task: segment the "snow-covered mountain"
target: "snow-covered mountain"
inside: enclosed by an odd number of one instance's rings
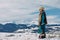
[[[0,40],[60,40],[60,31],[58,31],[58,28],[60,28],[60,26],[55,26],[53,27],[52,25],[51,27],[47,27],[49,31],[50,32],[46,32],[46,38],[44,39],[40,39],[38,38],[39,34],[37,33],[32,33],[32,30],[37,30],[39,28],[37,27],[29,29],[19,29],[17,30],[13,33],[8,33],[0,32]],[[50,29],[49,30],[49,28],[50,28]],[[52,29],[54,30],[51,30]]]
[[[39,34],[37,33],[38,29],[38,26],[35,24],[16,24],[12,23],[8,23],[4,25],[2,24],[0,24],[0,40],[59,40],[60,38],[60,25],[58,24],[50,24],[46,25],[46,38],[44,39],[40,39],[38,38]]]

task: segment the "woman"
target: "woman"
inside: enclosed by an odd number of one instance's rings
[[[38,27],[39,25],[38,33],[40,34],[39,37],[40,38],[45,38],[46,37],[45,30],[45,26],[47,23],[46,14],[43,7],[42,7],[38,10],[40,11],[38,23],[39,23]]]

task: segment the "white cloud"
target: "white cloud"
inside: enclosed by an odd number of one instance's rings
[[[48,1],[44,0],[0,0],[0,23],[5,22],[9,21],[8,22],[14,21],[19,22],[21,22],[23,19],[23,23],[24,21],[28,22],[34,20],[38,17],[38,13],[37,15],[30,15],[30,13],[31,13],[37,10],[37,12],[39,8],[42,4],[42,6],[47,6],[60,8],[59,2],[60,2],[59,0],[46,0]],[[54,19],[55,15],[53,18],[53,16],[49,16],[48,19]]]
[[[41,3],[42,5],[51,6],[56,8],[60,8],[60,0],[46,0],[48,1],[44,0],[41,0]]]
[[[50,24],[59,24],[59,21],[60,19],[55,19],[59,16],[53,15],[49,15],[51,16],[47,16],[47,23]],[[38,26],[38,18],[35,18],[35,20],[31,21],[30,24],[37,24]]]
[[[51,15],[53,16],[47,16],[47,19],[54,19],[58,17],[55,15]]]
[[[54,15],[50,15],[52,16],[47,16],[47,20],[48,24],[58,24],[58,20],[60,20],[60,19],[57,19],[58,16]]]

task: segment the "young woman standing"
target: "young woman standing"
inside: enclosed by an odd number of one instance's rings
[[[44,10],[44,7],[42,7],[38,10],[40,11],[38,23],[39,24],[38,27],[39,25],[38,33],[40,34],[39,37],[40,38],[46,38],[45,30],[45,26],[47,23],[46,14]]]

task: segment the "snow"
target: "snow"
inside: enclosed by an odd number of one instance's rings
[[[14,32],[15,33],[10,33],[0,32],[0,40],[60,40],[60,31],[56,31],[60,28],[59,26],[56,26],[52,27],[46,27],[49,28],[55,29],[53,30],[48,29],[50,30],[50,32],[46,32],[46,38],[42,39],[40,39],[38,38],[39,34],[37,33],[32,33],[32,30],[37,30],[38,28],[37,27],[29,29],[19,29]],[[20,32],[21,32],[21,33],[20,34]]]
[[[0,33],[0,40],[60,40],[60,39],[59,35],[51,34],[45,34],[48,36],[44,39],[40,39],[38,38],[39,34],[37,33],[31,33],[27,32],[25,33]]]

